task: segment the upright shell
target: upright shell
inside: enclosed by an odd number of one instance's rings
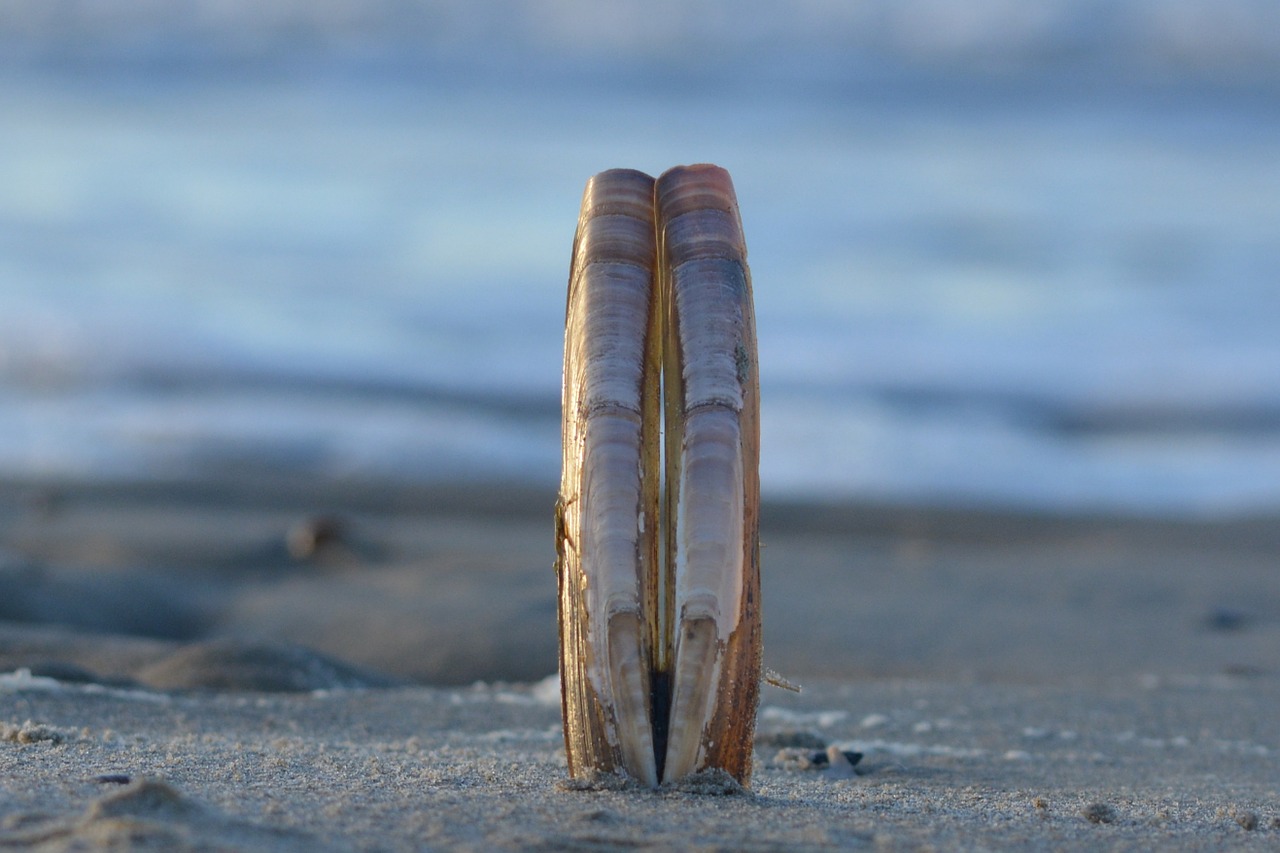
[[[663,633],[672,661],[671,705],[665,776],[673,780],[705,767],[722,768],[741,781],[749,781],[761,662],[761,638],[758,522],[759,398],[756,337],[751,284],[736,197],[727,171],[704,165],[671,169],[658,179],[656,192],[660,248],[660,277],[666,312],[664,377],[666,493],[666,575],[674,586],[674,613]]]
[[[588,181],[574,245],[566,320],[563,414],[563,472],[557,515],[560,652],[565,739],[571,776],[622,771],[652,787],[709,767],[722,769],[748,783],[760,663],[758,526],[758,388],[752,295],[736,201],[728,174],[712,165],[675,168],[657,180],[631,170],[606,171]]]
[[[574,247],[568,295],[563,386],[563,462],[558,517],[560,656],[564,725],[570,774],[578,778],[590,772],[624,770],[650,786],[659,782],[652,736],[649,615],[652,582],[658,571],[658,530],[660,341],[652,177],[631,170],[612,170],[593,177],[585,189]]]

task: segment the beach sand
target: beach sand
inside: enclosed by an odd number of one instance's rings
[[[513,484],[406,485],[318,482],[241,473],[186,483],[0,482],[0,796],[0,849],[574,849],[818,850],[823,849],[1276,849],[1280,844],[1280,524],[1270,517],[1188,522],[766,501],[762,514],[766,664],[804,690],[763,689],[752,790],[727,793],[717,782],[661,792],[566,784],[557,689],[551,492]],[[856,766],[804,767],[828,745],[863,756]]]

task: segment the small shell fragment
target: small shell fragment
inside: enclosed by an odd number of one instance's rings
[[[758,504],[759,407],[754,318],[745,246],[731,180],[722,168],[704,165],[674,168],[655,180],[634,170],[610,170],[588,181],[574,244],[566,319],[563,413],[563,469],[557,516],[560,653],[565,736],[570,776],[623,772],[652,787],[705,770],[723,770],[743,785],[749,782],[760,667]]]

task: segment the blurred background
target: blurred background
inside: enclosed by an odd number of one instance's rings
[[[755,280],[763,386],[763,491],[767,496],[1195,517],[1280,509],[1280,6],[1271,0],[682,0],[511,0],[4,0],[0,23],[0,478],[194,478],[252,470],[335,478],[516,482],[551,489],[558,478],[561,341],[569,253],[581,189],[590,174],[619,165],[657,173],[677,163],[716,161],[735,176]]]

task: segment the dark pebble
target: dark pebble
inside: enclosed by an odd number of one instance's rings
[[[1228,632],[1240,631],[1247,627],[1252,620],[1249,614],[1241,610],[1227,607],[1216,607],[1204,619],[1204,625],[1209,631]]]
[[[131,782],[131,777],[124,774],[103,774],[95,777],[94,781],[98,783],[107,784],[113,784],[126,785]]]
[[[303,520],[292,527],[287,533],[286,542],[289,554],[296,560],[307,560],[315,557],[322,551],[342,544],[345,538],[345,525],[339,517],[328,515],[320,515]]]
[[[811,753],[810,760],[814,766],[819,768],[829,766],[830,760],[825,751]],[[851,751],[841,751],[851,766],[856,766],[864,757],[862,753]]]
[[[1109,824],[1115,821],[1116,814],[1113,808],[1107,804],[1098,802],[1089,805],[1084,808],[1081,813],[1083,817],[1092,823],[1099,824]]]

